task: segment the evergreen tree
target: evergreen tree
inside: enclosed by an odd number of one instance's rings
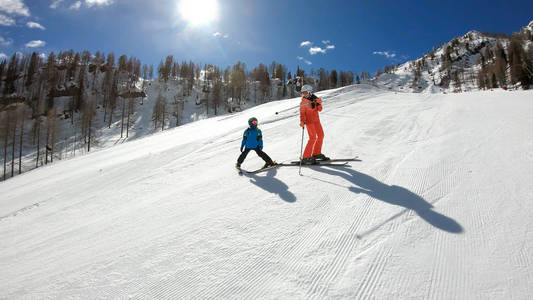
[[[319,79],[318,88],[319,91],[329,89],[330,84],[329,83],[329,77],[327,72],[324,68],[320,68],[318,71],[319,75]]]
[[[6,77],[4,83],[4,88],[3,93],[4,95],[8,95],[14,93],[16,89],[15,88],[15,81],[17,78],[17,73],[18,65],[19,61],[17,53],[13,54],[10,60],[7,68]]]
[[[522,40],[518,34],[513,34],[511,37],[509,47],[509,60],[510,68],[511,82],[514,86],[519,82],[523,88],[527,89],[532,82],[530,74],[528,72],[527,55],[522,44]]]
[[[26,80],[25,85],[28,89],[33,83],[34,77],[39,67],[39,58],[36,52],[33,52],[31,56],[29,67],[26,73]]]
[[[331,88],[335,88],[338,87],[338,75],[336,70],[332,70],[330,73],[330,86]]]

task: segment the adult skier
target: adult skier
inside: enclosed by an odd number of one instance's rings
[[[322,100],[312,93],[312,87],[309,85],[304,85],[301,90],[302,99],[300,105],[300,127],[306,127],[309,136],[309,140],[305,148],[302,159],[302,164],[314,164],[318,160],[328,160],[330,159],[321,153],[324,136],[323,129],[319,118],[319,114],[322,110]]]
[[[242,141],[240,149],[241,153],[237,160],[236,167],[240,170],[241,165],[250,151],[253,150],[265,161],[265,165],[261,168],[265,168],[276,165],[272,160],[266,153],[262,151],[263,147],[262,133],[260,129],[257,129],[258,121],[254,116],[248,120],[249,127],[244,132]]]

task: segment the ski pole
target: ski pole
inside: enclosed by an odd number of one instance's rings
[[[302,131],[301,146],[300,163],[299,168],[299,173],[300,177],[302,175],[301,172],[302,161],[303,149],[304,132],[305,124],[304,125],[302,128]]]

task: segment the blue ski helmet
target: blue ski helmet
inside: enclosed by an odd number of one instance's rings
[[[249,126],[253,128],[257,127],[258,122],[257,118],[253,117],[249,119],[248,122]]]

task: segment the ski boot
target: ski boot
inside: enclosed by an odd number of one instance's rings
[[[317,164],[316,163],[316,159],[313,158],[315,157],[310,157],[312,158],[305,158],[301,160],[301,163],[307,165]]]
[[[316,154],[318,155],[314,155],[313,157],[315,160],[326,161],[330,160],[330,158],[325,156],[324,154]]]

